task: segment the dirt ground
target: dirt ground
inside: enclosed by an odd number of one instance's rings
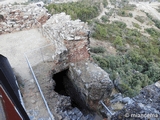
[[[49,120],[49,116],[45,106],[43,102],[38,89],[34,81],[29,68],[24,54],[26,53],[28,56],[28,53],[27,52],[49,44],[51,42],[49,41],[48,41],[39,33],[37,29],[32,29],[30,30],[29,30],[18,32],[7,34],[0,35],[0,54],[1,54],[7,57],[17,77],[21,90],[24,102],[27,112],[33,120],[39,119],[42,118],[45,120]],[[30,52],[30,56],[32,53],[34,57],[28,59],[31,60],[29,61],[39,61],[39,57],[36,57],[34,53]],[[32,66],[33,65],[35,64],[32,62]],[[36,62],[34,63],[37,64]]]

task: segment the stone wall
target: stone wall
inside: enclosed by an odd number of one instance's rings
[[[45,8],[39,7],[35,4],[27,5],[13,5],[7,4],[5,5],[0,5],[0,16],[4,19],[0,19],[0,35],[5,33],[9,33],[17,31],[25,30],[26,29],[35,28],[41,26],[41,24],[45,23],[48,19],[50,15],[48,13],[47,15],[47,10]]]
[[[88,44],[88,41],[86,40],[69,41],[65,40],[65,44],[68,49],[69,53],[68,55],[69,63],[71,63],[69,62],[74,63],[80,61],[89,60],[89,56],[88,47],[87,48]]]
[[[55,46],[56,49],[52,56],[57,66],[56,65],[54,69],[56,69],[55,72],[59,72],[64,69],[64,67],[60,68],[59,66],[62,64],[68,65],[68,63],[73,62],[77,62],[87,60],[89,60],[88,44],[88,40],[87,31],[88,30],[87,25],[79,20],[74,20],[76,21],[71,20],[70,16],[65,14],[66,13],[60,13],[62,14],[57,14],[52,16],[44,25],[42,25],[41,31],[44,36],[48,39],[52,41],[52,42]]]
[[[75,86],[76,93],[79,93],[80,98],[73,98],[76,99],[80,103],[87,106],[90,110],[97,111],[99,107],[100,106],[99,101],[103,99],[104,100],[108,98],[110,98],[110,94],[111,94],[113,88],[113,84],[109,77],[109,76],[106,72],[96,65],[95,64],[88,61],[84,62],[81,62],[73,64],[72,62],[69,68],[68,75],[68,76],[72,82]]]
[[[73,100],[83,109],[90,111],[90,110],[97,111],[99,106],[99,100],[109,98],[112,91],[113,86],[112,82],[109,78],[109,75],[99,67],[94,64],[90,62],[89,46],[88,29],[86,23],[82,22],[79,20],[74,20],[76,21],[71,20],[70,16],[66,15],[67,14],[63,13],[54,15],[43,25],[41,29],[42,34],[54,44],[56,49],[52,57],[54,60],[54,73],[60,72],[61,71],[65,69],[68,69],[67,75],[70,79],[66,84],[71,87],[67,88],[69,89],[73,89],[68,91],[72,99]]]

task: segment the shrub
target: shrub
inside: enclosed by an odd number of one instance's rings
[[[82,0],[84,1],[78,2],[65,3],[57,4],[50,4],[47,6],[46,7],[51,14],[59,13],[64,12],[69,15],[71,15],[71,18],[74,19],[79,19],[83,21],[85,21],[95,18],[97,15],[98,17],[98,15],[100,11],[100,4],[96,3],[89,4],[90,2],[90,0],[86,1]]]
[[[97,64],[103,69],[104,69],[108,66],[108,62],[105,58],[93,55],[92,57]]]
[[[126,10],[131,10],[129,11],[133,10],[135,10],[133,9],[137,6],[132,4],[128,4],[124,6],[123,9]]]
[[[157,30],[153,28],[146,28],[148,29],[144,29],[152,36],[159,36],[160,34],[160,32]]]
[[[129,17],[133,17],[133,14],[131,13],[129,13]]]
[[[94,29],[95,32],[94,32],[92,36],[98,39],[106,39],[107,30],[106,30],[105,26],[99,25],[101,24],[96,24],[95,28]]]
[[[160,29],[160,20],[154,18],[148,13],[145,14],[154,22],[156,27]]]
[[[114,21],[113,24],[116,24],[118,27],[123,29],[126,28],[127,24],[126,26],[126,23],[119,21]]]
[[[115,45],[122,46],[123,46],[122,38],[119,36],[117,36],[114,41],[114,45],[117,46]]]
[[[136,20],[142,23],[144,23],[146,18],[142,16],[138,16],[138,14],[135,18]]]
[[[132,22],[133,26],[139,29],[141,29],[140,25],[137,23]]]
[[[107,0],[103,0],[103,5],[105,8],[108,4]]]
[[[105,15],[101,17],[101,19],[105,24],[105,22],[109,22],[109,20],[107,16]]]
[[[123,10],[120,10],[116,13],[120,16],[125,17],[132,17],[133,16],[132,13],[128,13],[127,11],[122,9]]]
[[[104,53],[105,52],[105,48],[100,46],[98,47],[91,47],[91,52],[96,53]]]

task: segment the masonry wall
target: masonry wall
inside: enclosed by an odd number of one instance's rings
[[[50,15],[48,13],[47,15],[47,10],[45,8],[39,7],[35,4],[29,5],[11,5],[7,4],[9,5],[0,5],[0,35],[2,34],[14,32],[19,31],[25,30],[33,28],[35,28],[39,27],[47,21],[45,20],[48,20]]]
[[[68,51],[68,56],[69,62],[74,63],[76,62],[89,60],[90,54],[89,56],[88,48],[88,44],[87,40],[72,41],[69,41],[65,40],[65,44],[68,49],[69,53]]]

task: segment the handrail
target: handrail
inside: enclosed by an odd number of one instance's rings
[[[29,67],[33,76],[39,90],[45,105],[50,116],[52,120],[55,120],[49,108],[44,96],[39,84],[37,79],[31,66],[27,56],[28,55],[24,54],[27,61]]]
[[[18,85],[18,91],[20,99],[20,101],[24,109],[26,110],[22,96],[20,90],[19,85],[15,76],[17,87]]]
[[[112,115],[113,115],[115,114],[111,112],[108,108],[103,102],[102,99],[100,102],[107,111]]]

